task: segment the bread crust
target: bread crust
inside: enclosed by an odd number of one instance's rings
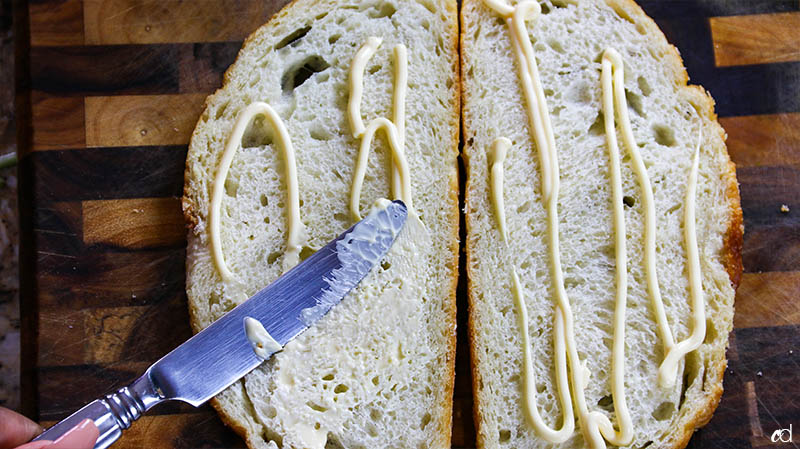
[[[724,371],[727,367],[726,346],[712,353],[704,374],[703,388],[704,394],[702,403],[693,405],[694,413],[682,427],[677,427],[663,439],[673,443],[666,448],[680,449],[685,448],[695,431],[709,422],[722,396]],[[743,268],[741,256],[744,230],[738,183],[736,177],[736,168],[724,145],[713,150],[723,152],[727,160],[724,176],[727,184],[725,195],[728,203],[728,225],[723,240],[722,262],[728,274],[734,291],[738,288]],[[473,283],[475,274],[471,268],[474,255],[468,245],[466,251],[470,313],[468,326],[473,384],[472,388],[474,401],[473,414],[476,429],[478,449],[486,446],[486,429],[482,429],[480,415],[481,401],[479,385],[483,382],[478,368],[482,357],[476,349],[476,322],[478,318],[474,312],[477,296]],[[689,78],[678,50],[675,46],[668,44],[670,55],[666,57],[680,89],[690,95],[699,113],[705,117],[724,143],[727,136],[717,119],[714,109],[715,102],[709,93],[699,85],[688,85]],[[643,26],[652,38],[666,42],[666,37],[657,25],[634,0],[603,0],[616,11],[624,11],[637,26]],[[470,101],[464,85],[464,61],[470,57],[462,51],[461,76],[463,136],[469,135],[471,124],[464,112]],[[469,172],[468,139],[464,144],[462,156]],[[468,235],[473,230],[471,214],[466,214],[465,221]],[[465,35],[462,15],[460,15],[461,31],[461,48],[464,48]],[[465,189],[469,192],[470,182],[468,177]],[[483,0],[463,0],[467,3],[479,2]]]
[[[437,427],[438,440],[432,443],[433,447],[449,448],[451,439],[456,349],[456,295],[459,265],[459,222],[460,216],[458,195],[459,191],[458,162],[456,158],[449,182],[450,187],[447,206],[451,211],[449,218],[453,231],[450,237],[450,284],[444,305],[448,318],[446,328],[450,329],[449,346],[446,355],[446,383],[440,409],[438,411]],[[458,5],[457,0],[445,0],[449,14],[456,18],[448,30],[451,51],[455,54],[452,70],[455,76],[450,120],[451,134],[451,152],[458,155],[461,111],[461,77],[459,51],[459,36]],[[293,13],[296,8],[301,10],[297,12],[302,14],[302,6],[298,6],[299,0],[292,0],[270,18],[267,22],[252,33],[245,39],[236,59],[224,73],[222,87],[206,98],[201,116],[198,123],[202,121],[210,102],[218,92],[228,85],[233,68],[244,50],[258,34],[267,32],[276,27],[276,21]],[[188,164],[184,172],[184,188],[181,200],[184,217],[188,233],[197,233],[198,217],[198,205],[193,202],[189,182],[192,177]],[[215,396],[209,401],[224,423],[244,439],[249,448],[254,449],[257,445],[246,427],[233,416],[229,414]],[[190,324],[194,333],[201,331],[198,318],[193,308],[189,307]],[[197,123],[190,140],[193,141],[197,130]]]

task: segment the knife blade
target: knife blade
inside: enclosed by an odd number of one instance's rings
[[[130,385],[89,404],[47,430],[34,440],[54,440],[87,418],[93,420],[101,431],[95,449],[107,448],[142,414],[158,403],[170,400],[179,400],[198,407],[251,371],[277,351],[257,356],[246,335],[244,322],[247,317],[258,320],[267,332],[281,347],[312,325],[343,299],[384,257],[408,218],[406,206],[399,200],[385,203],[311,256],[150,366],[143,375]]]

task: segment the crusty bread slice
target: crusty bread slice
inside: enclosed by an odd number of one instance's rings
[[[281,352],[211,401],[224,420],[245,438],[250,448],[282,447],[303,448],[440,448],[449,447],[455,346],[455,290],[458,242],[457,169],[459,113],[459,86],[457,36],[457,8],[455,0],[376,0],[352,2],[333,0],[295,0],[247,39],[235,63],[227,71],[223,87],[209,98],[192,137],[187,159],[183,208],[191,229],[188,236],[186,285],[192,324],[197,332],[281,274],[286,246],[288,200],[280,147],[272,144],[274,132],[257,116],[246,131],[227,176],[221,208],[221,248],[234,280],[224,283],[214,266],[209,239],[209,207],[213,182],[225,143],[239,114],[249,103],[266,102],[277,112],[286,127],[296,153],[300,214],[307,238],[299,257],[303,258],[353,224],[348,206],[360,139],[354,138],[347,116],[349,70],[355,54],[371,35],[384,40],[366,66],[361,110],[365,123],[379,117],[391,117],[394,79],[393,47],[401,43],[407,47],[408,69],[404,152],[409,168],[414,209],[419,219],[411,219],[382,265],[373,270],[347,298]],[[377,198],[389,197],[388,146],[382,132],[372,145],[360,201],[362,215]]]
[[[628,151],[619,138],[628,263],[627,313],[624,348],[624,385],[634,433],[629,448],[685,447],[694,429],[707,423],[721,396],[728,334],[732,330],[734,294],[741,272],[742,219],[735,170],[724,147],[725,133],[716,120],[711,97],[700,87],[690,86],[679,56],[654,23],[632,0],[541,0],[542,15],[525,23],[533,48],[552,126],[560,173],[557,210],[564,283],[574,321],[576,348],[591,374],[585,393],[588,410],[606,415],[616,427],[618,421],[611,392],[611,361],[615,307],[615,251],[609,154],[604,124],[600,58],[608,47],[615,48],[624,60],[625,92],[633,133],[653,187],[656,223],[656,270],[668,321],[677,342],[690,334],[691,305],[683,221],[689,175],[700,128],[702,133],[696,201],[696,221],[707,331],[702,345],[681,362],[676,384],[669,388],[660,387],[656,378],[664,352],[649,297],[644,264],[644,213],[642,192]],[[482,0],[464,0],[461,12],[461,30],[464,157],[468,163],[466,195],[467,252],[470,298],[470,332],[479,447],[496,448],[588,447],[575,409],[575,431],[561,444],[547,443],[526,421],[522,400],[524,387],[522,336],[512,295],[511,267],[517,270],[525,297],[536,394],[535,403],[547,427],[560,428],[563,414],[555,381],[553,329],[555,306],[539,158],[526,111],[519,69],[506,22]],[[508,246],[504,244],[490,199],[490,151],[495,138],[508,137],[512,143],[503,167]]]

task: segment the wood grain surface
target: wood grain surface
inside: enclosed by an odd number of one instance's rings
[[[191,335],[184,289],[185,233],[179,205],[188,140],[206,96],[220,86],[223,72],[235,58],[243,39],[283,5],[281,0],[166,1],[101,0],[20,0],[15,12],[28,31],[18,38],[20,61],[20,188],[23,227],[22,260],[24,409],[32,417],[47,423],[59,420],[85,403],[130,382],[150,364]],[[711,422],[693,435],[691,448],[797,447],[770,441],[773,431],[793,425],[800,439],[800,219],[800,4],[796,0],[639,0],[680,51],[693,83],[701,84],[713,94],[739,178],[746,231],[743,253],[745,271],[736,300],[735,329],[731,336],[723,399]],[[243,447],[243,442],[206,406],[197,409],[178,403],[160,405],[133,426],[115,448]],[[458,292],[459,322],[452,447],[475,447],[466,327],[465,279],[462,275]]]

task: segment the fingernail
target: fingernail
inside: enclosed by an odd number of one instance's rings
[[[62,449],[85,446],[87,441],[91,441],[95,442],[99,436],[99,431],[94,423],[91,419],[85,419],[57,439],[49,446],[46,447],[49,449]]]

